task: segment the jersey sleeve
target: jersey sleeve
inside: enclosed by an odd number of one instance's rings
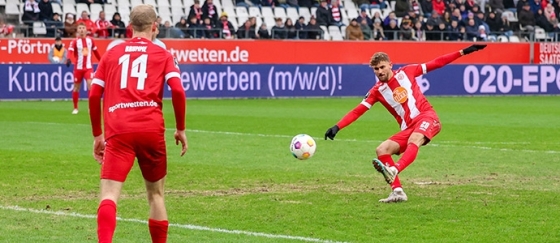
[[[354,109],[347,113],[337,124],[340,130],[341,129],[351,124],[364,114],[367,111],[377,102],[377,98],[375,97],[374,92],[374,88],[367,93],[361,103],[357,105]]]
[[[171,78],[175,77],[179,79],[180,79],[180,71],[179,69],[177,60],[169,53],[168,52],[166,56],[165,67],[165,81],[168,82]]]
[[[92,85],[98,85],[104,88],[105,86],[107,74],[106,67],[107,67],[106,58],[103,58],[109,55],[105,55],[100,61],[95,72],[95,73],[94,77],[92,81]]]
[[[365,96],[360,104],[364,106],[368,109],[369,109],[378,101],[375,95],[374,94],[374,89],[371,89]]]
[[[427,67],[425,63],[421,64],[413,64],[407,65],[401,68],[404,72],[408,74],[412,74],[415,77],[417,77],[427,73]]]
[[[102,128],[101,121],[102,117],[101,104],[101,97],[104,91],[106,79],[106,60],[102,59],[99,64],[96,71],[91,87],[91,91],[89,93],[89,100],[90,120],[92,127],[92,132],[93,136],[98,136],[102,134]]]
[[[171,89],[172,102],[174,110],[176,125],[176,129],[181,131],[185,130],[186,101],[185,92],[180,79],[180,73],[177,62],[170,53],[166,51],[166,59],[164,72],[165,76],[165,80]]]

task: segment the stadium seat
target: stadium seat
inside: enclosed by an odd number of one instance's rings
[[[128,6],[118,6],[118,8],[117,8],[119,13],[120,13],[122,18],[124,18],[124,16],[129,16],[130,12],[130,7]],[[128,23],[123,20],[123,23],[124,21],[126,25]]]
[[[239,28],[240,24],[238,23],[236,18],[232,18],[228,17],[228,21],[231,22],[232,26],[233,24],[234,30],[237,30]]]
[[[251,16],[258,17],[262,17],[261,11],[260,11],[259,7],[249,7],[248,12],[249,10],[249,15]]]
[[[172,8],[171,11],[172,15],[175,16],[177,15],[182,16],[186,15],[184,10],[182,9],[184,8],[180,8],[176,7],[177,8]]]
[[[328,29],[329,35],[331,36],[332,40],[343,40],[343,37],[338,26],[329,26]]]
[[[64,3],[63,6],[63,10],[65,14],[67,13],[71,13],[75,14],[77,13],[76,10],[75,5],[67,3]]]
[[[390,1],[390,3],[387,10],[389,10],[389,12],[394,10],[395,9],[396,1]]]
[[[384,19],[393,11],[389,9],[383,9],[382,12],[382,16],[380,16]]]
[[[352,10],[348,9],[346,14],[349,19],[357,18],[359,15],[358,10]]]
[[[169,7],[167,8],[171,7],[171,6],[168,0],[157,0],[158,7]],[[180,3],[180,1],[175,1],[178,2]]]
[[[177,7],[183,8],[186,7],[183,2],[182,0],[171,0],[170,3],[170,7],[174,8]]]
[[[47,29],[44,23],[45,22],[38,21],[37,22],[33,22],[33,34],[36,35],[46,35],[47,31]]]
[[[308,23],[311,17],[311,14],[308,8],[304,7],[300,7],[299,10],[299,15],[304,17],[305,18],[305,22]]]
[[[520,40],[517,36],[513,35],[509,37],[509,41],[512,42],[520,42]]]
[[[144,4],[151,5],[155,7],[159,6],[158,5],[155,0],[144,0]]]
[[[264,19],[264,23],[266,24],[269,31],[270,31],[270,30],[274,25],[275,27],[275,21],[273,16],[271,15],[265,15]]]
[[[379,11],[380,16],[383,16],[383,12],[379,9],[374,9],[376,8],[372,9],[371,10],[370,17],[373,17],[377,11],[378,13]]]
[[[511,22],[518,22],[518,19],[517,19],[512,11],[506,11],[508,10],[504,11],[502,15],[506,14],[505,15],[507,16],[507,20]]]
[[[106,5],[108,4],[104,5],[104,10],[106,14],[107,18],[106,16],[107,19],[112,19],[112,17],[116,11],[116,7],[113,5]]]
[[[158,15],[163,16],[172,16],[171,12],[169,7],[163,7],[163,6],[158,8]]]
[[[346,30],[347,26],[341,26],[340,29],[340,31],[344,39],[346,38]]]
[[[237,22],[239,26],[239,27],[244,25],[244,24],[248,19],[248,17],[246,16],[241,16],[243,17],[239,17],[237,18]],[[257,27],[258,29],[258,26]]]
[[[224,7],[223,12],[225,12],[228,16],[228,18],[233,18],[237,17],[236,13],[235,12],[235,8],[229,7]],[[218,14],[218,15],[222,15],[220,14],[222,13]]]
[[[314,17],[318,16],[316,14],[317,7],[311,7],[310,10],[311,15],[316,16]]]
[[[97,19],[99,12],[103,11],[103,5],[93,3],[95,4],[90,4],[90,7],[91,15],[93,19]],[[107,19],[110,20],[110,18],[113,16],[106,16]]]
[[[0,6],[6,6],[7,3],[6,0],[0,0]]]
[[[290,7],[286,9],[286,11],[287,17],[291,19],[294,23],[295,25],[295,21],[296,23],[299,17],[299,15],[296,8],[292,7]]]
[[[115,4],[119,7],[130,7],[130,3],[129,0],[115,0],[117,1],[116,3],[118,4]]]
[[[131,6],[137,6],[143,4],[142,0],[131,0],[130,3]]]
[[[235,7],[235,5],[232,0],[224,0],[221,2],[221,6],[224,7]],[[218,0],[215,0],[214,3],[218,2]],[[217,3],[216,5],[218,5]]]
[[[7,2],[6,4],[5,13],[9,15],[18,15],[22,14],[22,12],[20,8],[19,4],[9,3]]]
[[[343,3],[344,9],[350,10],[354,10],[357,11],[357,8],[355,4],[352,0],[345,0]]]
[[[507,36],[503,35],[499,35],[497,38],[497,41],[500,42],[509,42],[509,40]]]
[[[239,6],[235,8],[235,12],[237,17],[247,17],[248,19],[249,15],[248,11],[246,7],[239,7]]]
[[[552,39],[553,38],[549,37],[545,30],[539,27],[536,27],[535,30],[535,39],[538,41],[551,41]]]
[[[61,2],[71,4],[73,5],[76,5],[76,1],[74,0],[65,0]]]
[[[287,15],[285,9],[282,7],[275,7],[273,8],[274,14],[274,16],[277,18],[282,18],[283,21],[285,21],[287,17]]]
[[[267,17],[269,17],[274,18],[274,14],[271,7],[270,7],[265,6],[261,7],[261,12],[262,16],[266,18]]]
[[[87,4],[82,3],[78,3],[76,6],[76,12],[78,16],[80,16],[83,11],[85,11],[90,14],[90,18],[94,17],[92,15],[91,17],[91,12]],[[81,17],[77,17],[79,18]]]
[[[51,3],[52,9],[53,9],[53,13],[59,13],[59,15],[64,16],[64,13],[61,6],[59,4],[55,3]]]

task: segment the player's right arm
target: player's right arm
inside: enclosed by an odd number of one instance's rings
[[[180,72],[176,62],[170,53],[168,53],[166,62],[165,71],[165,79],[167,83],[171,90],[171,94],[172,102],[174,110],[176,125],[176,131],[174,135],[177,144],[180,142],[182,146],[181,155],[182,157],[184,155],[188,148],[187,138],[185,132],[186,99],[185,92],[180,79]]]
[[[106,78],[106,60],[102,59],[99,64],[92,82],[91,89],[89,93],[89,97],[90,120],[92,127],[92,134],[94,138],[93,156],[100,164],[103,162],[104,146],[104,142],[101,121],[102,112],[101,107],[101,98],[103,94],[105,86]]]
[[[77,57],[74,56],[78,53],[75,52],[76,44],[76,39],[72,40],[69,46],[67,54],[67,60],[66,65],[69,67],[72,62],[76,63],[75,60]]]
[[[359,104],[353,109],[349,112],[335,125],[327,130],[325,134],[325,140],[329,139],[333,140],[339,130],[340,130],[354,122],[373,106],[377,101],[373,93],[375,89],[371,89],[366,95],[360,104]]]

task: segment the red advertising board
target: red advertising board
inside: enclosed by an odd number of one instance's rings
[[[180,63],[212,64],[217,63],[240,64],[367,64],[373,53],[380,51],[388,53],[394,63],[400,64],[425,62],[440,55],[459,50],[471,44],[467,42],[391,42],[363,41],[359,42],[351,41],[292,41],[270,40],[185,40],[169,39],[164,41],[169,51],[177,58]],[[0,63],[32,63],[37,64],[48,63],[47,55],[54,41],[53,39],[39,38],[31,39],[0,39]],[[459,64],[530,64],[530,43],[488,43],[487,49],[483,52],[461,58],[453,63]],[[123,41],[121,40],[96,39],[96,43],[102,55],[108,47]],[[71,39],[65,39],[64,43],[68,45]]]
[[[534,63],[539,64],[560,64],[560,43],[554,42],[543,42],[539,43],[535,43],[534,54]]]

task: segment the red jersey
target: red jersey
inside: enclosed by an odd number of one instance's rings
[[[181,84],[179,70],[175,61],[170,52],[144,38],[133,38],[110,49],[103,57],[95,73],[90,96],[90,112],[94,136],[100,135],[100,116],[98,107],[92,108],[92,95],[99,98],[104,89],[103,113],[105,134],[105,140],[114,135],[135,132],[159,132],[163,133],[165,129],[162,110],[162,102],[164,85],[166,81],[172,89],[172,97],[177,119],[177,130],[184,130],[184,91]],[[99,101],[95,100],[93,104],[99,106]],[[176,110],[182,106],[183,112]]]
[[[95,23],[97,36],[101,38],[105,38],[109,37],[109,32],[108,28],[114,27],[113,26],[109,21],[105,20],[98,19]]]
[[[405,130],[415,117],[422,113],[431,111],[435,112],[430,104],[421,91],[417,83],[415,78],[427,72],[426,64],[406,66],[396,71],[393,71],[393,77],[387,82],[378,82],[368,93],[361,103],[369,109],[378,101],[392,114],[400,125],[401,130]]]
[[[358,106],[344,116],[336,125],[341,129],[349,125],[356,120],[368,110],[377,102],[380,102],[395,118],[399,124],[402,130],[405,130],[415,117],[423,113],[430,112],[435,112],[430,104],[422,93],[416,81],[416,77],[436,69],[440,68],[453,61],[461,56],[461,52],[454,52],[442,56],[423,64],[408,65],[393,72],[393,77],[387,82],[377,82],[369,91],[366,96]]]
[[[93,69],[92,60],[92,51],[96,55],[98,59],[100,58],[98,53],[97,48],[93,39],[89,37],[82,38],[78,37],[71,42],[68,51],[68,58],[72,60],[75,64],[74,69],[77,70],[89,70]]]

